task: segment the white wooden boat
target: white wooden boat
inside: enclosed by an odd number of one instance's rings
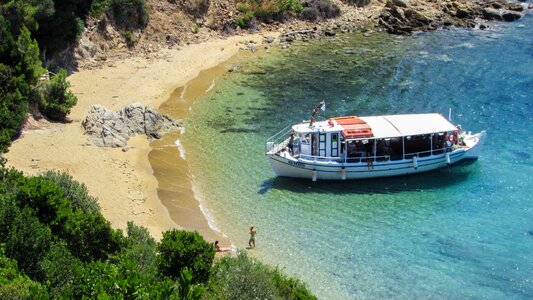
[[[463,132],[460,126],[456,126],[439,114],[433,113],[358,117],[354,116],[336,117],[316,122],[312,121],[318,111],[316,107],[310,121],[306,121],[286,128],[266,141],[266,154],[274,171],[277,176],[304,178],[326,180],[338,180],[372,178],[404,175],[424,172],[444,167],[468,159],[477,159],[486,134],[485,130],[475,134]],[[292,131],[294,138],[289,138]]]

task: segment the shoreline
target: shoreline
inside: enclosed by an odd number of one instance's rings
[[[157,108],[167,101],[178,88],[184,86],[202,72],[226,62],[235,55],[242,53],[246,43],[254,41],[255,45],[260,45],[264,36],[277,36],[277,33],[263,32],[265,33],[230,37],[226,39],[219,39],[200,44],[194,44],[180,50],[161,49],[153,58],[133,56],[96,69],[85,69],[68,76],[72,91],[78,98],[78,102],[69,115],[71,123],[53,123],[29,119],[19,138],[14,141],[5,156],[8,167],[14,167],[27,175],[36,175],[51,169],[68,172],[76,180],[85,184],[90,194],[97,198],[103,215],[109,220],[114,228],[126,229],[127,220],[148,228],[153,237],[160,240],[162,232],[174,228],[180,229],[197,230],[208,240],[222,236],[214,234],[197,223],[208,223],[200,208],[200,202],[196,200],[196,209],[204,219],[193,218],[185,227],[179,225],[179,220],[173,219],[169,208],[165,206],[159,197],[158,188],[160,184],[149,161],[149,156],[153,149],[152,144],[145,136],[135,136],[128,141],[127,149],[113,148],[103,148],[93,145],[83,133],[81,123],[92,105],[99,104],[115,111],[129,104],[137,102]]]

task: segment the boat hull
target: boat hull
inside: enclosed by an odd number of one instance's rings
[[[425,172],[441,168],[446,166],[455,164],[461,161],[476,159],[481,147],[485,136],[485,131],[474,136],[470,147],[455,149],[451,152],[400,160],[376,161],[371,167],[365,162],[359,162],[355,163],[335,161],[313,161],[294,158],[290,156],[285,157],[278,154],[266,154],[269,160],[272,168],[276,175],[283,177],[306,178],[314,180],[344,180],[388,177],[405,175]]]

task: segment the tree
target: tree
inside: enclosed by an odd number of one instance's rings
[[[191,232],[178,230],[174,230],[163,232],[163,238],[157,248],[159,253],[157,260],[159,271],[162,275],[170,276],[174,278],[178,278],[182,270],[187,268],[192,272],[193,278],[193,283],[206,282],[208,278],[210,269],[212,264],[215,252],[214,246],[207,242],[200,236],[198,232]]]
[[[67,80],[66,82],[67,73],[65,69],[61,69],[57,74],[53,76],[49,82],[43,84],[39,89],[38,103],[40,111],[44,113],[48,117],[55,120],[62,120],[70,113],[70,109],[77,104],[77,97],[69,90],[70,84]]]

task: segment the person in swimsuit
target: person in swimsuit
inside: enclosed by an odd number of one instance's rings
[[[251,248],[255,248],[255,238],[256,230],[253,225],[252,227],[251,225],[250,229],[250,233],[249,246]]]
[[[214,245],[216,252],[226,252],[231,251],[231,248],[226,248],[220,247],[218,239],[217,241],[215,241]]]

